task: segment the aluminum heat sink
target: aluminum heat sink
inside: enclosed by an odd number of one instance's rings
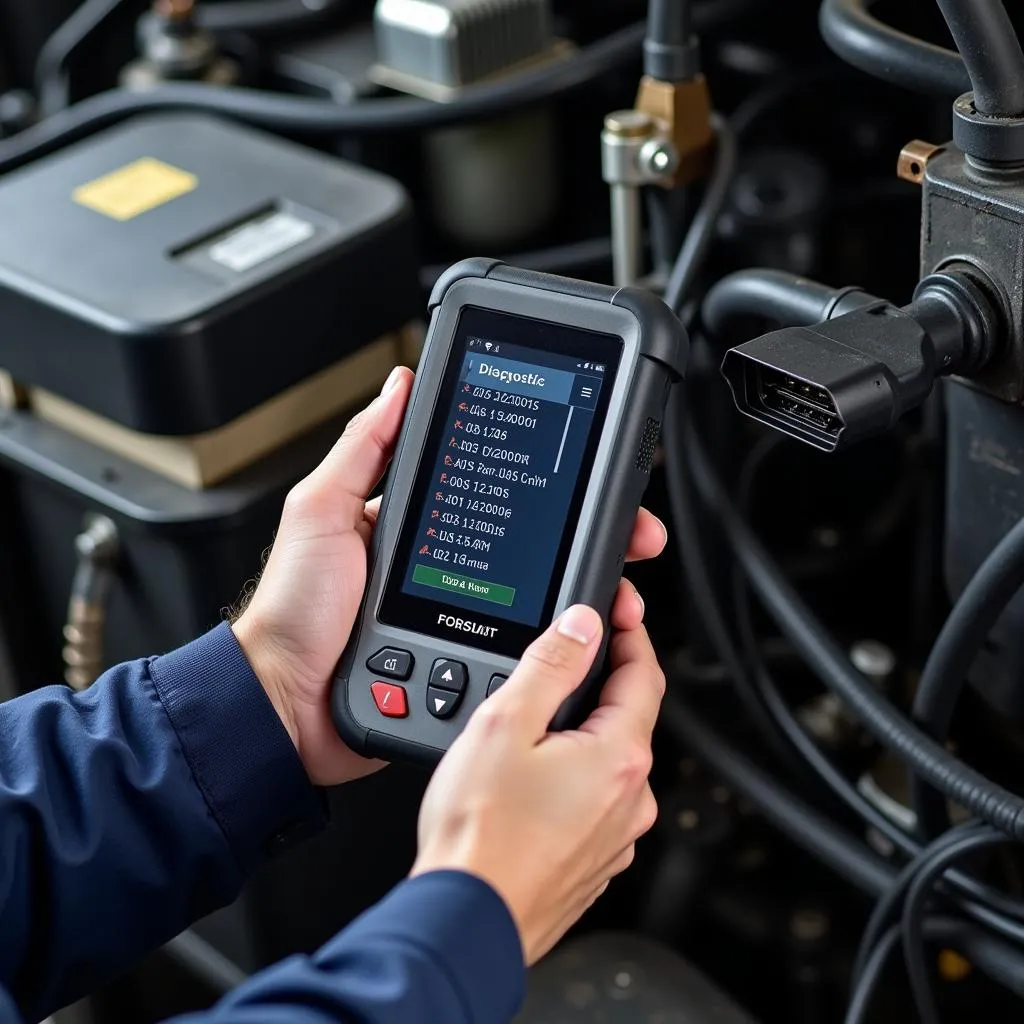
[[[379,63],[374,76],[382,84],[439,99],[465,87],[532,61],[550,56],[554,45],[550,0],[379,0],[374,11]]]

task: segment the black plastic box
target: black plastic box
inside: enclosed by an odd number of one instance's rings
[[[383,334],[403,326],[421,312],[411,208],[402,187],[391,179],[274,137],[202,114],[159,114],[136,118],[0,180],[0,364],[23,383],[45,388],[130,428],[153,434],[190,435],[219,427]]]

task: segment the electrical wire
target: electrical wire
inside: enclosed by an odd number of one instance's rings
[[[670,454],[665,463],[667,486],[682,576],[693,600],[693,606],[721,663],[730,677],[748,717],[757,728],[770,750],[798,776],[803,766],[794,756],[792,748],[782,740],[733,642],[713,585],[698,530],[698,515],[684,463]],[[666,416],[664,438],[681,437],[684,420],[681,407],[686,400],[684,386],[678,383],[671,394]]]
[[[724,622],[724,616],[710,582],[710,575],[704,552],[707,546],[688,523],[697,522],[695,512],[685,501],[685,480],[680,501],[680,485],[674,480],[674,465],[683,463],[684,457],[674,449],[674,440],[689,428],[684,420],[682,425],[673,422],[665,429],[666,467],[674,529],[680,548],[686,548],[682,571],[697,599],[697,606],[717,646],[726,648],[718,654],[739,685],[741,697],[749,713],[752,704],[762,712],[750,715],[768,736],[773,732],[762,723],[766,711],[776,729],[843,803],[903,853],[913,857],[922,853],[922,846],[866,798],[831,762],[799,723],[783,699],[760,654],[753,625],[747,588],[739,565],[734,580],[734,604],[741,654],[737,654]],[[1024,941],[1024,904],[959,872],[950,872],[949,883],[972,900],[963,905],[968,914],[1015,941]],[[741,475],[740,509],[744,508],[744,493],[751,483]],[[754,683],[747,682],[748,668]]]
[[[330,136],[424,131],[495,118],[518,108],[549,100],[580,88],[639,57],[647,26],[639,22],[580,49],[570,57],[464,90],[458,99],[446,104],[417,99],[369,99],[345,106],[326,100],[247,89],[218,87],[194,83],[169,83],[141,92],[108,91],[70,107],[0,144],[0,173],[5,173],[136,114],[172,110],[198,110],[230,117],[264,128],[297,135]],[[695,30],[707,33],[734,22],[738,16],[757,4],[757,0],[710,0],[693,6],[692,14]]]
[[[682,744],[753,805],[760,815],[797,845],[855,887],[876,898],[886,893],[896,879],[897,871],[842,828],[820,814],[729,743],[696,708],[671,689],[663,706],[661,724]],[[926,921],[926,934],[933,940],[956,948],[982,971],[1013,992],[1024,997],[1024,952],[969,923],[943,916]]]
[[[738,165],[738,146],[735,133],[725,119],[715,114],[712,121],[717,140],[715,160],[705,191],[674,265],[665,290],[665,301],[678,315],[687,300],[701,270],[715,237],[718,220],[727,202]]]
[[[886,930],[898,921],[901,908],[909,888],[923,869],[952,846],[956,846],[961,841],[967,829],[971,835],[979,831],[979,825],[973,823],[953,830],[923,849],[919,849],[914,857],[902,870],[890,888],[875,905],[863,932],[854,961],[852,976],[855,982],[861,977],[874,950],[881,940]]]
[[[931,983],[925,951],[923,922],[929,899],[936,882],[948,867],[967,854],[976,850],[1006,843],[1008,839],[1005,835],[989,827],[978,829],[957,829],[949,834],[949,841],[942,850],[936,849],[929,855],[922,855],[917,873],[909,885],[902,916],[902,927],[904,958],[919,1018],[922,1024],[939,1024],[939,1014]]]
[[[890,956],[900,942],[900,930],[898,926],[892,926],[873,949],[858,979],[849,1002],[847,1011],[844,1017],[844,1024],[864,1024],[874,995]]]
[[[254,35],[284,32],[317,25],[336,16],[352,5],[352,0],[227,0],[227,2],[203,3],[197,7],[196,18],[200,27],[215,33],[239,32]]]
[[[913,719],[938,742],[948,739],[957,702],[967,675],[989,635],[1010,602],[1024,584],[1024,518],[1015,524],[977,570],[956,602],[927,659],[915,696],[912,711]],[[919,833],[926,839],[943,832],[949,826],[949,815],[945,799],[915,774],[910,779],[912,805],[917,815]]]
[[[112,91],[97,95],[58,113],[0,145],[0,174],[9,171],[138,113],[172,110],[197,110],[220,114],[276,131],[304,135],[353,135],[435,129],[499,116],[521,106],[541,102],[582,87],[638,56],[645,32],[643,23],[628,27],[578,51],[574,56],[496,81],[466,89],[457,100],[445,104],[417,99],[371,99],[345,106],[331,101],[239,88],[226,88],[194,83],[167,83],[142,92]]]
[[[1024,801],[956,758],[928,736],[895,707],[849,663],[849,659],[784,576],[748,526],[742,520],[717,477],[695,431],[687,431],[684,440],[689,467],[703,500],[712,506],[755,592],[779,627],[825,684],[846,702],[874,737],[906,760],[933,785],[981,819],[1016,838],[1024,836]]]
[[[980,114],[990,117],[1016,118],[1024,114],[1024,52],[1002,0],[937,0],[938,6],[952,34],[969,76],[974,96],[974,106]]]
[[[971,89],[971,82],[963,61],[958,53],[903,33],[881,22],[870,13],[870,9],[878,0],[823,0],[819,12],[819,27],[826,44],[846,62],[873,76],[892,84],[953,99]]]
[[[42,117],[47,117],[68,106],[69,100],[69,86],[67,68],[70,58],[89,37],[95,33],[127,0],[84,0],[44,43],[38,55],[35,71],[35,89]]]

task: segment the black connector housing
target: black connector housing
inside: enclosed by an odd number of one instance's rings
[[[958,370],[977,370],[991,359],[999,333],[999,319],[986,291],[970,267],[929,276],[918,287],[912,305],[902,310],[882,299],[814,326],[791,327],[762,336],[728,351],[721,367],[740,412],[827,453],[891,428],[901,416],[927,399],[937,377]]]
[[[912,317],[886,302],[813,327],[790,328],[767,334],[726,353],[722,369],[740,411],[826,453],[890,428],[897,419],[927,396],[939,367],[925,331]]]

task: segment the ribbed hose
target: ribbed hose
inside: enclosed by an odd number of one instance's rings
[[[985,116],[1010,118],[1024,115],[1024,53],[1011,20],[1001,0],[937,0],[938,6],[953,36],[969,76],[974,96],[974,107]]]
[[[763,817],[799,846],[856,887],[874,898],[882,896],[896,880],[897,871],[844,830],[814,810],[747,758],[723,737],[693,708],[674,692],[667,695],[660,722],[681,743],[749,801]],[[1017,995],[1024,995],[1024,954],[1012,945],[990,935],[984,929],[947,917],[936,917],[925,922],[929,939],[957,948],[981,970]]]
[[[949,753],[898,710],[872,684],[853,668],[847,657],[792,586],[735,509],[730,498],[713,471],[704,449],[692,428],[685,433],[686,452],[693,479],[704,500],[714,507],[737,557],[761,603],[826,686],[842,698],[876,739],[910,764],[924,779],[977,817],[1015,838],[1024,838],[1024,800],[990,780]]]
[[[971,81],[963,61],[958,53],[903,33],[884,24],[869,13],[871,6],[878,0],[823,0],[819,13],[819,27],[826,44],[846,62],[873,76],[892,84],[953,99],[971,89]]]
[[[983,562],[956,602],[928,658],[916,693],[912,711],[913,719],[940,744],[948,738],[956,705],[966,678],[985,641],[1013,598],[1024,584],[1024,519],[1017,523]],[[945,799],[915,774],[910,777],[911,801],[918,818],[918,829],[924,839],[932,838],[949,827],[950,821]]]

